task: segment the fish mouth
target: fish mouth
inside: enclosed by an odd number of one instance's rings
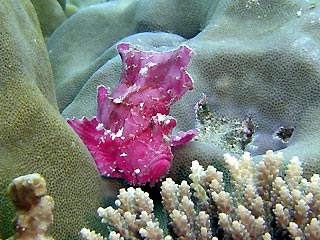
[[[157,182],[163,177],[164,177],[169,170],[171,166],[171,160],[173,159],[167,156],[169,155],[165,154],[160,154],[151,161],[148,168],[148,180],[147,180],[150,184],[152,186]]]
[[[150,161],[149,166],[151,166],[160,161],[166,161],[170,163],[171,163],[173,157],[172,153],[170,157],[169,158],[168,154],[160,154],[158,155],[154,158],[152,159],[154,160]]]

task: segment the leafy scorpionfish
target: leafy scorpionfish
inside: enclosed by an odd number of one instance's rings
[[[79,119],[75,118],[66,120],[79,136],[90,151],[101,175],[117,178],[123,178],[133,185],[142,185],[148,182],[152,185],[165,175],[170,168],[173,157],[170,147],[184,144],[192,139],[196,133],[195,128],[185,132],[179,132],[175,135],[171,135],[172,131],[176,124],[176,120],[169,115],[170,106],[180,99],[187,91],[193,89],[193,81],[186,69],[193,54],[192,50],[184,45],[174,50],[165,52],[143,51],[129,43],[120,43],[117,48],[122,60],[122,71],[120,80],[111,94],[103,84],[97,87],[97,114],[91,121],[85,117]]]

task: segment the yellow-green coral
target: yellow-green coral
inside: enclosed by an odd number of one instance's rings
[[[45,39],[48,39],[56,28],[66,19],[63,8],[63,4],[56,0],[48,0],[44,1],[40,0],[29,0],[32,2],[37,14],[39,20],[42,33]]]
[[[8,0],[0,0],[0,127],[0,230],[2,239],[12,235],[14,231],[11,221],[14,216],[14,208],[7,194],[7,187],[11,180],[18,176],[36,172],[46,178],[48,191],[55,201],[55,220],[51,230],[52,236],[57,239],[74,239],[79,238],[78,233],[83,226],[95,226],[98,221],[96,214],[97,207],[101,205],[102,197],[100,186],[100,178],[92,158],[87,149],[61,116],[57,110],[52,73],[48,56],[36,14],[30,1]]]

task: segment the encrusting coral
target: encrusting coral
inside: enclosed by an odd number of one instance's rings
[[[16,232],[15,236],[8,239],[27,240],[33,239],[42,240],[54,240],[49,234],[49,230],[53,220],[53,215],[54,203],[52,197],[47,195],[46,180],[38,174],[29,174],[13,179],[8,188],[8,193],[16,209],[16,215],[13,222],[15,227]]]
[[[57,108],[52,71],[43,37],[41,33],[39,22],[33,6],[30,1],[8,0],[0,0],[0,127],[0,232],[0,237],[4,239],[14,234],[11,221],[15,214],[13,205],[6,191],[8,185],[15,177],[37,172],[46,179],[48,192],[55,200],[55,219],[50,231],[54,239],[79,239],[78,232],[81,227],[86,226],[101,231],[93,227],[100,224],[95,212],[98,207],[103,203],[103,194],[101,190],[101,179],[90,153],[75,133],[61,116]]]
[[[310,177],[315,171],[319,173],[320,160],[319,141],[319,129],[315,123],[320,120],[319,99],[320,62],[318,53],[320,48],[319,25],[320,7],[308,0],[201,0],[164,0],[160,1],[140,0],[116,0],[95,5],[77,12],[55,31],[47,44],[55,78],[58,105],[64,117],[94,117],[96,110],[96,87],[100,84],[113,88],[119,79],[121,66],[121,61],[116,52],[115,47],[118,42],[128,42],[139,45],[146,50],[162,49],[171,50],[183,44],[193,49],[196,54],[190,63],[188,70],[194,81],[194,90],[186,93],[184,97],[172,107],[170,114],[177,119],[177,130],[185,131],[196,127],[197,123],[193,108],[204,92],[207,97],[209,109],[215,118],[213,122],[223,126],[215,128],[220,135],[230,126],[218,120],[225,118],[240,123],[250,115],[255,125],[252,141],[245,146],[246,150],[259,157],[270,149],[274,151],[283,150],[286,164],[293,156],[298,155],[303,165],[305,176]],[[223,164],[224,146],[235,143],[232,138],[224,139],[218,145],[205,141],[188,144],[173,151],[175,160],[170,170],[172,179],[179,180],[187,177],[190,163],[196,158],[203,166]],[[293,131],[290,137],[285,133]]]
[[[38,17],[40,24],[42,35],[44,36],[45,40],[49,39],[50,36],[55,29],[61,24],[65,21],[66,17],[63,9],[65,4],[65,3],[61,2],[64,0],[50,0],[46,1],[30,0],[32,3],[34,7]]]
[[[114,230],[110,234],[109,239],[212,239],[264,239],[300,239],[313,240],[320,239],[320,178],[318,174],[314,174],[309,181],[302,177],[303,171],[301,163],[297,157],[293,157],[288,165],[284,166],[282,153],[275,153],[269,149],[258,164],[254,164],[249,153],[245,153],[238,159],[228,154],[224,155],[225,162],[230,174],[230,180],[213,166],[208,166],[206,170],[196,161],[192,162],[190,178],[191,184],[184,180],[179,185],[169,178],[162,182],[161,190],[162,200],[165,211],[169,218],[169,234],[165,236],[164,232],[159,226],[159,222],[153,212],[153,202],[147,193],[138,188],[121,189],[118,198],[115,202],[116,207],[99,208],[98,213],[104,223],[111,225]],[[104,238],[84,228],[81,235],[87,240]],[[227,180],[231,184],[226,184]]]

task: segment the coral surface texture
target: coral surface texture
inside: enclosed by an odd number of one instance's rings
[[[107,187],[101,184],[101,177],[91,153],[65,119],[95,118],[97,114],[97,86],[106,86],[99,91],[111,93],[115,91],[123,70],[116,46],[126,43],[148,52],[170,52],[182,48],[191,49],[194,54],[188,65],[183,66],[193,80],[191,90],[179,95],[175,103],[166,114],[172,116],[176,122],[172,135],[192,129],[200,129],[197,135],[192,141],[180,146],[171,146],[170,171],[165,175],[178,184],[189,176],[191,163],[196,160],[205,168],[211,165],[226,175],[225,186],[228,190],[228,170],[222,155],[230,152],[238,158],[245,152],[250,152],[254,162],[258,163],[266,151],[282,152],[284,169],[294,156],[299,156],[304,179],[320,173],[320,9],[318,1],[300,0],[90,0],[47,0],[45,4],[39,0],[0,0],[0,238],[3,239],[13,235],[14,207],[7,193],[8,184],[16,177],[37,172],[46,179],[48,193],[54,200],[54,220],[49,233],[54,239],[80,239],[79,231],[83,228],[99,232],[104,236],[108,236],[101,230],[96,210],[103,205],[103,196],[116,197],[114,191],[119,182],[109,179]],[[161,171],[156,177],[162,176],[167,171]],[[147,177],[143,183],[154,180]]]
[[[187,69],[194,80],[194,88],[172,107],[171,114],[177,121],[176,130],[186,130],[198,127],[199,123],[194,112],[194,105],[205,95],[207,107],[216,121],[210,127],[220,134],[210,134],[221,144],[212,144],[207,137],[174,149],[175,160],[170,172],[174,177],[187,178],[190,161],[196,159],[205,166],[212,163],[220,169],[224,168],[222,158],[223,153],[233,149],[234,142],[240,141],[234,135],[235,130],[245,132],[243,128],[232,127],[225,133],[224,121],[237,122],[243,125],[251,125],[250,141],[245,143],[237,153],[241,155],[243,150],[247,150],[259,159],[266,150],[283,150],[286,163],[295,155],[299,155],[307,176],[311,176],[314,171],[319,172],[320,147],[318,123],[320,119],[319,110],[320,93],[319,24],[320,7],[307,1],[289,0],[275,0],[261,1],[257,0],[189,1],[168,0],[160,1],[135,1],[119,0],[93,5],[88,8],[83,8],[62,24],[53,34],[47,44],[55,80],[58,105],[64,117],[94,117],[96,109],[96,88],[100,83],[113,89],[120,77],[121,61],[116,52],[115,47],[118,42],[129,42],[140,45],[146,50],[151,49],[167,50],[185,44],[194,50],[195,55]],[[244,122],[250,118],[250,124]]]
[[[75,133],[61,116],[57,108],[55,97],[52,71],[37,16],[32,4],[28,1],[4,0],[0,2],[0,106],[0,234],[2,238],[7,238],[14,233],[12,221],[14,217],[14,207],[7,193],[7,188],[12,179],[19,176],[37,172],[46,178],[48,194],[55,199],[54,220],[50,234],[56,239],[76,239],[82,226],[93,225],[99,221],[95,213],[96,209],[102,202],[102,193],[100,189],[100,179],[92,157]]]

